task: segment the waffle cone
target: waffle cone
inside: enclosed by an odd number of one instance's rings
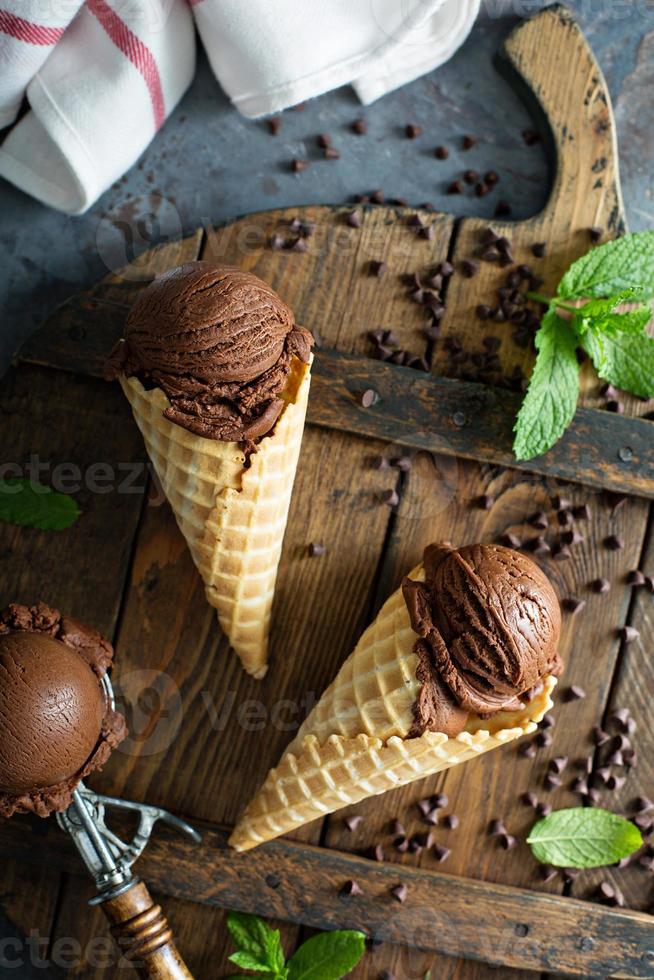
[[[340,808],[447,769],[536,730],[537,724],[552,706],[551,694],[557,679],[548,676],[540,692],[519,711],[501,712],[485,719],[471,714],[465,730],[455,737],[429,731],[418,737],[407,737],[414,720],[412,709],[421,685],[415,674],[418,659],[413,650],[416,640],[400,588],[387,601],[316,706],[312,710],[277,767],[271,770],[257,796],[253,799],[231,835],[230,845],[242,852]],[[420,565],[409,577],[424,581],[424,571]]]
[[[310,365],[294,359],[284,396],[286,403],[272,433],[261,440],[246,469],[246,457],[238,443],[203,438],[164,418],[163,413],[170,403],[162,389],[145,390],[136,377],[120,379],[145,443],[151,461],[204,582],[208,602],[217,610],[219,622],[248,674],[261,679],[267,671],[269,626],[276,578],[305,421],[310,380]]]

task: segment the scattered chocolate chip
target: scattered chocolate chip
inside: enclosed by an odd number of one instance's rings
[[[555,727],[555,719],[553,715],[548,713],[543,718],[541,722],[541,729],[547,730]]]
[[[599,747],[607,743],[610,739],[610,735],[599,726],[595,726],[592,733],[594,744]]]
[[[538,242],[532,244],[531,248],[532,254],[536,257],[541,258],[545,256],[546,252],[546,242]]]
[[[400,835],[396,837],[393,843],[394,848],[400,853],[406,853],[409,848],[409,841],[406,835]]]
[[[346,221],[349,226],[355,228],[361,228],[363,219],[360,211],[354,210],[346,214]]]
[[[363,892],[356,880],[349,880],[345,882],[340,891],[341,895],[348,896],[357,896],[363,894]]]
[[[359,815],[349,815],[343,818],[343,822],[348,831],[352,832],[359,827],[363,820],[363,816]]]
[[[504,850],[509,850],[514,848],[518,843],[517,839],[513,836],[507,833],[502,833],[499,838],[500,844]]]
[[[569,597],[565,597],[561,602],[562,607],[567,611],[574,615],[579,613],[586,606],[586,600],[571,596]]]
[[[503,821],[499,819],[495,819],[490,823],[488,832],[490,836],[500,836],[506,833],[506,829],[505,825]]]
[[[387,274],[388,270],[388,266],[386,262],[378,260],[372,260],[369,265],[370,273],[376,277],[381,278]]]
[[[430,832],[420,832],[413,835],[410,842],[417,848],[422,849],[429,848],[432,843],[432,836]]]
[[[558,788],[562,785],[562,779],[555,774],[551,773],[547,773],[544,780],[544,784],[545,788],[552,790]]]
[[[405,133],[408,139],[414,139],[418,137],[422,134],[422,129],[420,126],[413,124],[407,124],[405,128]]]
[[[619,630],[620,638],[624,644],[629,644],[636,640],[640,636],[640,632],[634,627],[626,625]]]
[[[323,543],[313,542],[309,544],[308,550],[310,557],[319,557],[323,555],[326,551],[326,547]],[[363,818],[359,817],[360,818],[351,817],[353,818],[346,818],[346,820],[354,820],[358,819],[359,821]]]
[[[610,582],[605,578],[600,578],[593,580],[590,584],[590,588],[595,592],[599,594],[603,594],[607,593],[610,589]]]
[[[365,408],[369,408],[375,404],[379,401],[379,397],[377,393],[372,389],[367,389],[361,394],[360,399],[360,404]]]
[[[551,734],[547,731],[539,731],[536,735],[534,740],[537,746],[542,748],[547,747],[552,744],[552,738]]]
[[[290,251],[300,252],[304,252],[308,251],[308,244],[304,237],[298,237],[290,246]]]
[[[571,554],[570,550],[568,546],[564,544],[555,544],[552,548],[552,557],[557,561],[562,561],[567,560],[571,558]]]
[[[379,204],[383,204],[385,200],[384,194],[382,189],[377,189],[370,193],[370,199],[371,203]]]
[[[407,887],[403,884],[400,883],[390,889],[391,894],[398,902],[403,903],[406,899],[408,892]]]
[[[538,799],[535,793],[528,791],[521,794],[521,800],[523,804],[532,808],[535,809],[538,804]]]
[[[479,179],[479,174],[475,170],[469,169],[463,173],[463,178],[466,183],[470,185],[475,184]]]
[[[539,865],[539,876],[543,882],[549,882],[556,878],[558,874],[558,870],[552,866],[546,865]]]
[[[400,820],[396,818],[391,822],[390,829],[390,833],[393,835],[405,835],[405,828],[403,824]]]
[[[540,802],[536,808],[536,811],[539,816],[542,817],[548,816],[552,811],[552,805],[546,802]]]
[[[352,129],[355,134],[360,135],[365,135],[368,131],[367,123],[365,119],[359,118],[352,123]]]
[[[465,134],[462,140],[462,145],[464,150],[469,150],[475,145],[477,141],[475,137]]]
[[[458,194],[462,194],[464,191],[463,183],[459,180],[454,180],[448,185],[446,193],[450,195]]]
[[[454,814],[448,814],[443,819],[443,825],[449,829],[455,829],[459,826],[460,822],[459,818]]]
[[[626,579],[628,584],[634,586],[641,586],[645,585],[645,577],[643,573],[639,570],[631,570],[627,575]]]
[[[563,527],[567,527],[572,523],[573,519],[571,510],[567,509],[562,509],[557,512],[557,519],[559,526]]]
[[[270,246],[273,250],[278,251],[284,249],[286,246],[286,239],[280,233],[276,233],[271,236],[270,242]]]
[[[646,796],[638,796],[633,802],[633,807],[637,814],[645,814],[650,812],[654,807],[654,802]]]
[[[532,129],[524,129],[521,134],[524,142],[527,146],[532,146],[540,141],[540,134],[536,131]]]
[[[391,466],[398,469],[403,472],[409,472],[412,466],[412,459],[408,456],[402,456],[400,457],[395,457],[390,460]]]
[[[522,757],[527,758],[531,758],[535,757],[536,753],[536,748],[532,743],[524,742],[519,746],[518,750],[518,754]]]
[[[570,702],[586,698],[586,693],[584,689],[577,685],[572,685],[565,690],[564,695],[564,701]]]
[[[571,788],[573,792],[580,794],[584,796],[588,795],[589,788],[587,779],[580,776],[575,779],[571,785]]]
[[[604,232],[603,228],[596,226],[588,229],[588,234],[591,242],[596,243],[602,240]]]
[[[399,503],[399,496],[395,490],[386,490],[381,496],[382,503],[386,504],[390,508],[396,507]]]
[[[439,808],[433,808],[424,815],[424,820],[428,825],[434,826],[438,824],[439,820]]]
[[[432,224],[425,226],[419,230],[418,234],[423,238],[430,241],[433,241],[435,237],[435,229]]]
[[[439,843],[434,845],[433,852],[436,858],[440,862],[444,862],[451,855],[451,849]]]
[[[510,532],[506,532],[502,537],[502,541],[509,547],[514,549],[518,549],[522,547],[522,539],[517,535]]]
[[[494,214],[498,217],[507,216],[511,215],[511,207],[509,203],[504,200],[502,200],[497,203]]]
[[[584,540],[584,536],[572,528],[571,530],[566,531],[561,534],[561,540],[565,543],[569,545],[574,545],[582,543]]]
[[[306,170],[310,165],[308,160],[304,159],[294,158],[291,164],[292,172],[298,173]]]
[[[529,518],[529,522],[532,526],[537,528],[544,529],[548,528],[549,524],[549,520],[547,514],[542,511],[536,513]]]
[[[479,271],[479,264],[476,260],[470,259],[466,259],[461,262],[460,266],[462,274],[467,278],[472,278]]]
[[[499,182],[500,178],[497,172],[492,170],[485,173],[484,178],[484,182],[492,188],[494,186]]]
[[[390,464],[388,459],[385,457],[381,455],[374,457],[371,463],[372,468],[379,470],[386,470],[390,468]]]
[[[488,511],[492,508],[495,502],[495,498],[491,495],[488,494],[484,494],[474,498],[474,505],[480,509]]]
[[[324,150],[323,156],[327,159],[340,159],[341,154],[339,150],[331,146],[327,146]]]
[[[583,505],[576,506],[572,508],[572,512],[575,520],[588,520],[591,516],[591,512],[590,508],[588,504],[581,504]]]
[[[537,536],[531,543],[535,555],[545,557],[551,553],[551,548],[543,536]]]
[[[378,862],[384,862],[385,858],[384,850],[382,846],[378,844],[371,848],[370,853],[371,858]]]
[[[446,160],[449,156],[449,150],[444,146],[437,146],[434,151],[434,155],[437,159],[442,160]]]

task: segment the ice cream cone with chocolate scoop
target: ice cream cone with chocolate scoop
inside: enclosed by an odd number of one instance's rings
[[[278,765],[270,773],[233,832],[229,843],[238,850],[247,850],[339,808],[449,768],[531,732],[551,706],[550,696],[561,668],[558,652],[561,619],[558,601],[546,576],[533,562],[513,550],[493,545],[478,545],[457,549],[433,544],[425,550],[424,559],[384,605],[301,728]]]
[[[167,272],[144,290],[129,314],[123,340],[114,348],[108,364],[108,377],[118,377],[145,441],[148,454],[202,577],[208,602],[216,609],[221,626],[248,673],[260,679],[267,671],[269,626],[276,578],[303,432],[309,390],[312,336],[295,323],[293,313],[268,285],[248,271],[204,262],[193,262]]]

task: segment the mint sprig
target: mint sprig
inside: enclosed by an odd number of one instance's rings
[[[228,928],[238,950],[228,958],[238,968],[255,972],[257,976],[267,977],[271,980],[339,980],[350,972],[358,963],[365,949],[365,935],[359,931],[343,930],[319,934],[304,942],[287,962],[282,948],[279,930],[272,929],[257,916],[238,912],[229,912],[227,919]],[[231,975],[227,980],[249,980],[245,974]]]
[[[60,493],[47,486],[25,478],[10,477],[0,480],[0,521],[45,530],[63,530],[75,523],[81,512],[75,500],[69,495]]]
[[[589,355],[599,376],[616,387],[644,398],[654,397],[654,340],[645,332],[653,313],[647,300],[654,296],[654,230],[626,236],[593,249],[571,265],[559,284],[556,296],[549,298],[533,293],[528,296],[548,306],[535,337],[537,357],[529,385],[515,424],[514,452],[518,460],[527,460],[546,452],[562,435],[574,416],[579,388],[576,348],[580,347]],[[641,304],[623,313],[618,308],[624,304]]]
[[[632,854],[643,845],[642,834],[636,826],[621,816],[601,808],[580,807],[555,811],[535,823],[527,839],[535,858],[541,863],[560,867],[585,868],[609,866]]]

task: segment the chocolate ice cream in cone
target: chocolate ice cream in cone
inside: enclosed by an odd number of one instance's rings
[[[193,262],[166,272],[143,291],[128,316],[124,338],[111,353],[108,376],[118,377],[134,413],[152,463],[202,577],[208,602],[216,609],[219,622],[247,672],[260,679],[267,671],[269,626],[277,572],[304,427],[310,380],[312,336],[295,322],[292,311],[265,282],[247,271],[205,262]]]
[[[558,600],[546,576],[532,561],[517,552],[494,545],[477,545],[459,549],[433,544],[425,550],[423,563],[412,571],[380,611],[300,729],[277,767],[271,771],[236,827],[229,842],[238,850],[246,850],[351,803],[449,768],[534,731],[552,704],[550,696],[561,668],[558,652],[561,619]]]

